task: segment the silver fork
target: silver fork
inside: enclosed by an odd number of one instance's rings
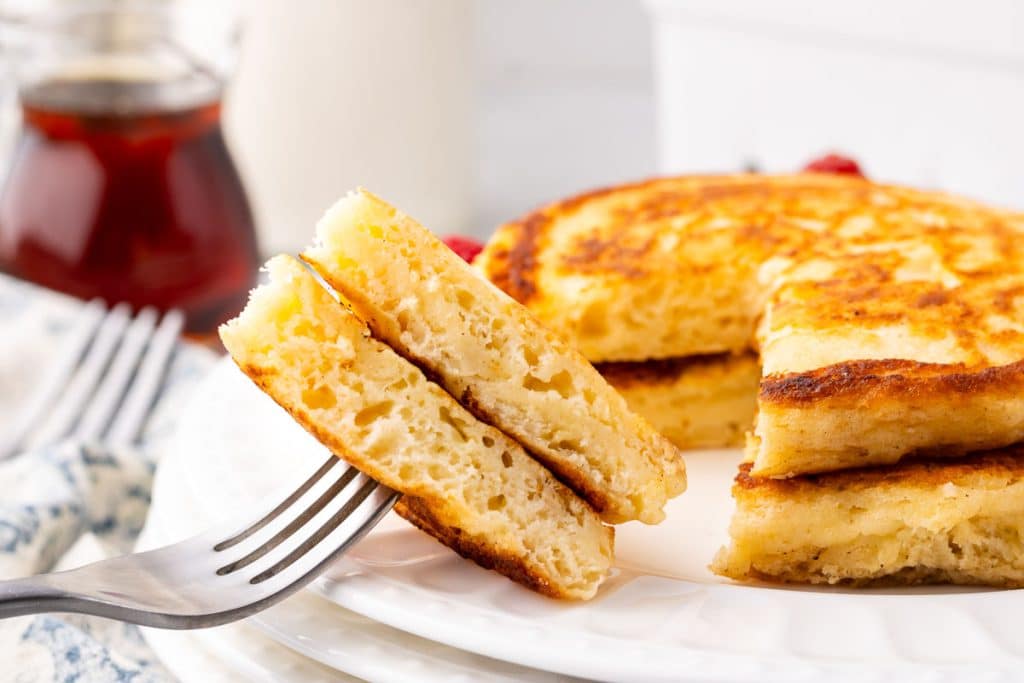
[[[163,628],[198,628],[221,624],[253,614],[303,587],[367,532],[389,511],[400,495],[347,465],[332,456],[310,477],[272,509],[262,507],[196,537],[153,551],[114,558],[67,571],[0,582],[0,618],[45,612],[78,612]],[[180,312],[169,312],[158,325],[156,310],[144,309],[133,319],[128,305],[120,303],[108,312],[100,301],[88,303],[71,333],[65,350],[24,408],[15,428],[0,449],[0,456],[9,456],[22,446],[49,443],[68,435],[117,447],[134,442],[153,401],[183,322]]]
[[[143,553],[114,558],[68,571],[0,582],[0,618],[45,612],[78,612],[161,628],[188,629],[214,626],[249,616],[290,595],[314,579],[330,563],[368,532],[391,508],[400,495],[332,456],[289,496],[252,524],[232,522],[177,544]]]
[[[108,310],[101,300],[93,300],[84,307],[68,334],[64,347],[12,422],[9,430],[0,441],[0,460],[11,457],[22,449],[49,444],[69,436],[85,440],[98,440],[110,446],[123,446],[136,440],[149,413],[183,324],[183,314],[177,310],[168,311],[160,321],[156,309],[145,307],[133,318],[129,304],[121,303]]]

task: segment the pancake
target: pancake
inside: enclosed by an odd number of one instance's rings
[[[679,449],[628,408],[625,401],[578,352],[542,325],[524,308],[488,282],[421,225],[370,193],[361,190],[337,202],[317,225],[317,244],[303,253],[303,258],[346,298],[376,336],[424,370],[476,416],[513,437],[612,524],[633,520],[656,524],[664,518],[664,503],[685,490],[685,469]]]
[[[732,579],[831,584],[868,585],[939,583],[969,584],[1024,588],[1024,446],[1014,446],[973,455],[956,461],[942,460],[909,461],[895,466],[857,469],[781,480],[751,476],[749,463],[742,464],[732,491],[738,506],[730,527],[731,544],[719,552],[711,569]]]
[[[836,181],[826,176],[773,177],[751,176],[692,176],[656,179],[596,190],[548,205],[498,229],[473,264],[505,292],[528,307],[544,324],[572,342],[592,362],[678,358],[750,349],[767,290],[758,280],[758,269],[773,255],[805,248],[820,235],[796,220],[774,219],[791,207],[793,196],[849,186],[852,181]]]
[[[550,205],[499,229],[476,263],[482,272],[595,362],[675,358],[756,348],[762,364],[753,475],[780,477],[901,461],[907,457],[955,456],[1024,441],[1024,285],[1024,216],[947,195],[876,184],[850,176],[802,174],[789,176],[697,176],[658,179],[597,191]]]
[[[759,364],[755,353],[722,354],[653,361],[603,363],[596,366],[599,372],[626,400],[630,408],[643,417],[677,446],[685,449],[741,446],[754,418],[757,388],[760,375]]]
[[[301,264],[285,256],[269,261],[270,282],[255,289],[243,313],[220,329],[222,341],[239,367],[259,386],[336,455],[403,495],[395,510],[454,550],[543,594],[559,598],[585,599],[593,596],[612,564],[613,535],[597,514],[504,433],[476,419],[415,366],[371,336],[365,324],[327,292]]]
[[[765,376],[760,386],[757,434],[760,440],[753,474],[775,476],[897,462],[906,455],[957,455],[1024,441],[1024,242],[1015,217],[981,209],[959,210],[920,200],[910,229],[893,217],[888,240],[874,239],[867,245],[843,245],[844,254],[821,248],[778,278],[759,333]]]

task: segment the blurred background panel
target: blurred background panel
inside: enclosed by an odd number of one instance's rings
[[[339,191],[360,182],[394,199],[441,232],[464,232],[485,238],[495,226],[545,202],[585,189],[661,173],[797,170],[810,158],[835,149],[858,158],[872,178],[952,190],[1005,205],[1024,206],[1024,182],[1018,169],[1024,141],[1015,131],[1024,111],[1024,5],[1011,0],[941,1],[912,0],[820,3],[809,0],[520,0],[383,0],[305,0],[301,8],[272,0],[257,0],[246,7],[251,14],[229,121],[252,192],[267,249],[296,247],[304,239],[310,222]]]
[[[651,24],[644,4],[630,0],[532,0],[479,0],[476,4],[477,179],[478,220],[474,228],[482,236],[498,224],[540,204],[588,188],[642,177],[657,172],[651,42]]]
[[[810,0],[303,0],[162,0],[0,0],[0,31],[6,76],[2,90],[3,166],[12,169],[11,141],[20,127],[14,73],[53,57],[20,59],[10,17],[43,16],[54,8],[95,5],[114,13],[141,7],[168,7],[189,22],[168,30],[188,53],[217,56],[214,69],[226,84],[225,134],[252,209],[260,254],[297,250],[308,241],[314,222],[338,196],[359,184],[376,191],[441,233],[466,233],[484,240],[496,226],[551,200],[599,186],[666,173],[799,170],[808,159],[833,150],[854,156],[873,179],[951,190],[1007,206],[1024,207],[1024,137],[1017,132],[1024,117],[1024,4],[1011,0],[863,0],[857,3],[821,3]],[[0,246],[18,232],[0,215]],[[238,20],[240,43],[216,27]],[[46,210],[82,215],[46,201]],[[73,245],[76,235],[63,235],[61,246]]]
[[[658,119],[660,169],[665,172],[687,172],[754,167],[769,171],[790,171],[824,150],[837,148],[859,158],[870,177],[881,180],[951,190],[1004,205],[1024,207],[1024,181],[1019,160],[1024,156],[1024,139],[1018,131],[1024,112],[1024,4],[1010,0],[865,0],[855,3],[823,3],[810,0],[650,0]]]

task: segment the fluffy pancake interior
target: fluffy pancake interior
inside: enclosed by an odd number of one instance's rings
[[[960,461],[907,462],[896,466],[853,470],[779,480],[749,476],[749,462],[742,465],[732,492],[738,506],[730,527],[731,544],[720,551],[711,568],[718,573],[739,580],[760,579],[773,581],[863,585],[877,583],[928,583],[943,582],[1024,587],[1024,450],[1020,446],[971,456]]]
[[[593,511],[502,432],[479,421],[405,359],[375,339],[349,309],[335,301],[300,264],[284,256],[269,262],[270,282],[254,290],[244,312],[221,329],[221,339],[241,369],[334,453],[378,480],[412,498],[401,504],[414,520],[428,512],[433,524],[424,528],[465,555],[551,596],[578,599],[591,597],[604,578],[612,561],[612,534]]]
[[[511,435],[596,508],[607,522],[616,523],[636,519],[653,524],[662,520],[665,501],[685,490],[685,469],[679,450],[634,412],[581,355],[541,325],[524,308],[491,285],[417,222],[365,191],[344,198],[331,208],[317,226],[318,244],[302,254],[330,284],[344,294],[378,337],[431,373],[478,416]]]
[[[596,365],[599,372],[626,400],[630,408],[646,419],[660,432],[681,448],[704,448],[741,446],[754,418],[760,369],[756,354],[722,354],[655,361],[604,363]]]

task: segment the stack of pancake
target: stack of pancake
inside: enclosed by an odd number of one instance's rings
[[[860,178],[804,174],[665,178],[594,192],[549,206],[500,229],[477,262],[487,276],[595,362],[635,407],[682,446],[727,445],[749,427],[755,403],[757,416],[733,490],[737,505],[729,545],[717,557],[712,568],[730,578],[845,583],[942,581],[1024,586],[1024,449],[1016,446],[1024,432],[1024,217],[945,195],[874,184]]]
[[[613,524],[631,520],[655,523],[664,518],[663,505],[685,489],[685,467],[676,447],[635,414],[582,356],[479,275],[421,225],[367,192],[356,192],[337,203],[317,225],[317,243],[301,256],[318,275],[293,258],[282,256],[268,262],[269,282],[255,289],[243,313],[220,330],[224,344],[243,371],[329,449],[379,481],[404,494],[395,508],[399,514],[463,555],[549,596],[577,599],[592,597],[612,566]]]

